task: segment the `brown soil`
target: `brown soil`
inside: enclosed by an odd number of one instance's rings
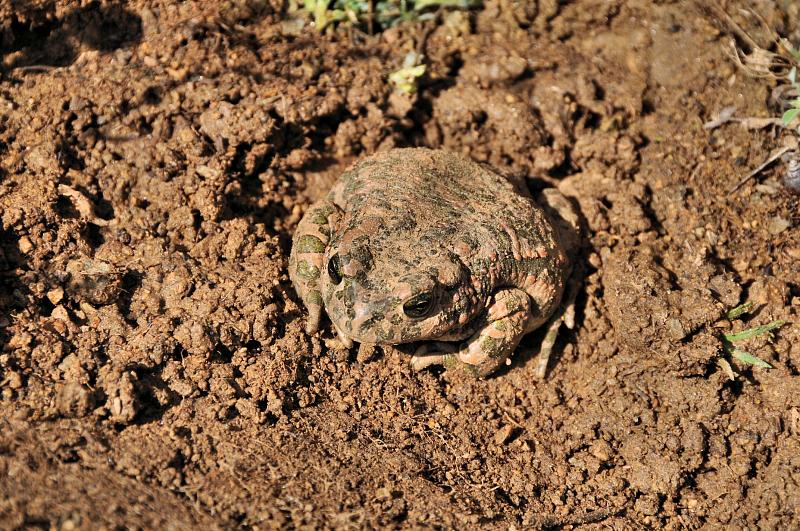
[[[800,237],[797,198],[780,185],[780,163],[732,194],[729,189],[780,141],[775,134],[730,124],[710,131],[701,126],[724,106],[737,105],[739,115],[769,116],[770,82],[743,76],[723,50],[728,37],[688,3],[667,1],[577,0],[570,2],[488,0],[483,10],[395,28],[372,37],[345,30],[325,37],[280,16],[280,2],[139,0],[128,3],[32,0],[0,3],[0,348],[0,528],[180,527],[540,527],[787,528],[800,526],[800,372]],[[586,219],[589,237],[576,331],[564,334],[546,381],[534,379],[537,334],[528,339],[511,368],[483,382],[439,371],[412,372],[407,355],[392,348],[347,352],[334,348],[329,330],[311,338],[285,270],[291,233],[303,211],[352,160],[374,151],[408,144],[447,148],[529,178],[535,190],[557,182],[575,195]],[[742,347],[775,365],[769,371],[734,362],[734,382],[719,368],[720,331],[776,320],[789,320],[772,341],[760,336]],[[415,48],[430,64],[415,97],[398,96],[385,78]],[[727,5],[737,17],[744,5],[756,7],[770,26],[798,40],[796,4],[755,0]],[[727,309],[749,299],[758,304],[744,322],[720,320]],[[740,18],[763,41],[762,27]]]

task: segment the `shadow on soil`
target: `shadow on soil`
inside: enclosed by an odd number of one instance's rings
[[[57,18],[56,1],[35,2],[31,0],[12,0],[13,14],[9,20],[0,22],[0,57],[9,54],[15,54],[7,66],[11,70],[18,68],[52,67],[67,66],[73,63],[77,58],[81,45],[103,52],[109,52],[139,42],[142,37],[142,21],[140,17],[124,7],[124,2],[110,2],[103,5],[96,1],[69,11],[62,18]]]
[[[0,351],[2,351],[8,340],[7,328],[10,324],[12,311],[23,306],[27,289],[17,271],[24,269],[26,261],[19,248],[19,236],[10,230],[0,227]]]

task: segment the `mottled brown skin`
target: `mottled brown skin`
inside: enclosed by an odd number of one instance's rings
[[[453,153],[415,148],[382,152],[352,165],[338,180],[327,197],[311,206],[295,232],[290,260],[290,277],[309,312],[308,333],[318,330],[323,309],[328,314],[343,343],[398,344],[420,341],[457,342],[449,352],[425,353],[411,361],[417,369],[435,363],[464,368],[478,376],[489,375],[513,353],[523,335],[543,325],[558,308],[572,267],[564,243],[575,244],[575,215],[554,224],[528,195],[489,169]],[[550,195],[553,211],[561,211],[567,203],[561,196]]]

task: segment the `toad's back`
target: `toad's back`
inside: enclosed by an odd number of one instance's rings
[[[333,201],[345,211],[341,224],[335,232],[344,239],[363,238],[374,258],[417,265],[427,251],[442,249],[453,252],[477,275],[495,263],[494,278],[484,287],[489,291],[499,284],[524,286],[531,274],[558,270],[556,261],[564,258],[551,225],[533,201],[508,180],[476,163],[451,153],[424,149],[403,149],[377,155],[360,163],[343,175],[331,193]]]
[[[441,243],[453,242],[464,236],[490,244],[494,236],[507,233],[503,226],[515,229],[518,234],[520,245],[547,245],[551,230],[542,213],[530,199],[504,178],[468,160],[451,153],[421,149],[406,149],[375,156],[359,164],[343,175],[332,192],[334,201],[343,209],[349,222],[341,231],[356,230],[363,221],[377,229],[370,239],[372,246],[378,247],[382,242],[393,243],[411,238],[418,243],[421,239]],[[375,220],[382,221],[375,227]]]

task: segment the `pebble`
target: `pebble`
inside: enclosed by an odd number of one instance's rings
[[[71,320],[67,311],[62,305],[57,305],[51,313],[51,317],[58,320],[66,322],[70,322]]]
[[[22,236],[19,241],[19,249],[23,254],[27,254],[33,249],[33,245],[30,239],[26,236]]]
[[[494,444],[499,446],[505,444],[511,437],[513,433],[514,429],[514,425],[507,424],[495,433],[493,440]]]
[[[611,449],[609,444],[605,441],[600,439],[595,441],[591,446],[590,451],[591,455],[601,461],[604,462],[609,460],[611,455]]]
[[[51,303],[55,305],[59,303],[63,298],[64,294],[64,290],[60,287],[49,291],[46,295],[48,299]]]
[[[6,377],[6,381],[9,388],[14,389],[18,389],[22,387],[22,378],[20,374],[11,370]]]
[[[768,232],[772,235],[775,236],[781,233],[792,225],[791,221],[788,220],[780,216],[775,216],[769,220],[767,228]]]

